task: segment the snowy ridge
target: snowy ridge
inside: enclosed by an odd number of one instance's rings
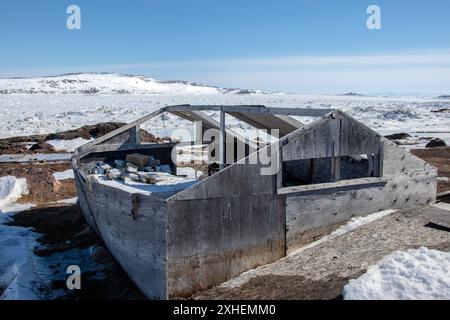
[[[163,94],[246,94],[257,93],[261,94],[266,92],[259,90],[231,89],[220,88],[184,81],[160,81],[144,76],[137,76],[108,73],[80,73],[55,76],[32,78],[22,78],[0,79],[0,94]]]

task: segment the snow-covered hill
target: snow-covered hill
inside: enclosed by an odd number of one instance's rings
[[[81,73],[83,74],[70,74],[58,76],[33,78],[22,78],[0,79],[0,94],[88,94],[246,94],[257,93],[261,94],[266,92],[258,90],[234,89],[228,89],[209,86],[183,81],[159,81],[148,77],[117,74]]]

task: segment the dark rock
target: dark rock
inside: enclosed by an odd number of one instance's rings
[[[434,113],[450,113],[450,109],[446,108],[441,108],[443,109],[433,110],[430,112]]]
[[[29,148],[29,151],[37,151],[41,152],[45,151],[50,152],[54,152],[56,151],[54,147],[51,145],[45,142],[41,141],[33,145]]]
[[[350,96],[361,97],[365,97],[363,96],[365,95],[354,92],[350,92],[342,94],[342,96],[348,96],[352,97]]]
[[[90,89],[82,90],[81,89],[81,93],[89,95],[90,94],[95,94],[100,92],[101,91],[97,88],[88,88]]]
[[[394,133],[396,134],[391,134],[384,137],[390,140],[398,140],[405,139],[412,136],[407,133]]]
[[[442,140],[438,138],[436,138],[429,142],[426,146],[426,148],[443,147],[447,146],[445,142]]]

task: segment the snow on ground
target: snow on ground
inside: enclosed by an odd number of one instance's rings
[[[359,228],[362,226],[375,221],[382,218],[395,212],[397,210],[384,210],[364,216],[358,217],[354,217],[347,223],[339,228],[328,235],[323,237],[318,240],[288,254],[291,256],[316,246],[320,244],[333,239],[346,233],[350,232]]]
[[[75,138],[77,139],[67,140],[62,140],[58,139],[52,140],[48,140],[47,143],[51,145],[55,148],[56,151],[60,151],[73,152],[79,147],[91,141],[86,139],[80,138]]]
[[[78,201],[78,197],[75,197],[71,198],[65,199],[58,201],[58,203],[71,204],[76,204]]]
[[[0,299],[34,299],[38,296],[31,289],[34,278],[33,266],[35,263],[35,258],[31,250],[35,246],[37,236],[30,229],[6,226],[4,224],[11,220],[14,213],[31,208],[33,204],[15,204],[15,201],[22,195],[28,192],[27,185],[25,179],[18,179],[12,176],[9,176],[0,178],[0,274],[0,288],[6,288],[2,294],[0,291]]]
[[[357,279],[351,280],[343,289],[344,298],[350,300],[421,300],[450,299],[450,253],[434,250],[430,250],[424,247],[417,249],[411,249],[407,251],[397,251],[387,256],[378,263],[368,269],[366,273]]]
[[[37,240],[39,235],[28,228],[5,225],[13,220],[13,214],[33,208],[34,204],[19,204],[15,202],[28,191],[25,179],[19,179],[15,177],[10,176],[0,178],[0,300],[21,300],[54,299],[63,293],[51,290],[51,281],[56,280],[65,280],[67,276],[66,269],[68,265],[78,265],[84,271],[98,271],[102,268],[91,259],[91,248],[81,249],[75,249],[54,254],[48,257],[37,257],[33,252],[36,247],[40,246]]]
[[[6,176],[4,177],[0,177],[0,213],[5,210],[18,199],[23,195],[28,193],[28,187],[25,178],[17,178],[13,176]]]
[[[72,169],[69,169],[64,171],[58,172],[54,172],[53,175],[54,176],[56,180],[61,180],[74,179],[74,173]]]
[[[11,220],[11,215],[15,211],[10,211],[8,215],[4,212],[0,213],[0,287],[5,288],[3,293],[0,293],[0,300],[17,300],[38,299],[38,294],[33,290],[34,282],[37,277],[34,270],[38,258],[31,252],[36,245],[37,234],[26,228],[7,226],[3,224]],[[12,208],[10,209],[18,211],[29,209],[31,205]]]
[[[51,282],[55,280],[65,280],[67,276],[66,268],[71,265],[78,265],[84,272],[89,271],[101,271],[101,266],[92,261],[91,252],[92,248],[80,249],[72,249],[67,251],[56,253],[47,257],[40,257],[35,255],[33,251],[36,247],[40,246],[37,241],[40,235],[27,228],[4,225],[8,222],[12,220],[15,213],[31,208],[34,205],[21,205],[13,208],[16,211],[0,214],[0,288],[4,288],[4,292],[0,294],[0,300],[28,300],[55,299],[64,292],[58,290],[54,292],[51,288]]]
[[[35,255],[33,251],[36,247],[40,246],[37,241],[40,235],[27,228],[4,225],[8,222],[12,220],[15,213],[31,208],[34,205],[20,205],[14,207],[7,213],[0,214],[0,288],[4,288],[4,292],[0,294],[0,300],[29,300],[52,299],[56,298],[62,294],[62,291],[51,291],[51,282],[55,280],[65,280],[67,276],[66,269],[69,265],[78,265],[84,271],[101,271],[101,266],[92,261],[91,252],[92,248],[80,249],[72,249],[67,251],[56,253],[48,257],[40,257]]]

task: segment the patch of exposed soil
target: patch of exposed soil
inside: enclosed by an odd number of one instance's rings
[[[208,297],[226,297],[233,300],[237,299],[244,300],[300,300],[328,300],[341,299],[341,293],[343,286],[347,284],[349,279],[345,277],[344,278],[334,275],[318,280],[309,279],[303,276],[297,275],[289,275],[287,276],[268,274],[266,275],[256,276],[240,286],[232,288],[222,287],[216,287],[208,292]]]
[[[69,198],[76,197],[76,191],[73,179],[59,181],[54,178],[53,173],[70,169],[71,169],[70,162],[50,162],[48,163],[23,163],[25,164],[8,163],[0,164],[0,177],[5,176],[14,176],[20,178],[26,178],[28,186],[29,194],[21,198],[19,202],[26,203],[33,203],[39,205],[50,202],[54,202]]]
[[[436,147],[438,148],[424,149],[414,149],[410,151],[418,157],[426,161],[437,168],[439,177],[446,177],[450,179],[450,147]],[[438,192],[450,191],[450,181],[438,181]]]
[[[55,151],[53,147],[46,142],[46,141],[58,139],[59,140],[72,140],[77,138],[90,139],[95,139],[119,128],[125,125],[125,123],[110,122],[106,123],[101,123],[93,125],[87,125],[80,128],[56,133],[45,134],[15,137],[0,139],[0,154],[22,154],[45,153],[51,153]],[[170,138],[157,138],[152,134],[142,129],[140,131],[142,142],[158,142],[164,140],[170,140]],[[33,144],[31,148],[29,144]]]

